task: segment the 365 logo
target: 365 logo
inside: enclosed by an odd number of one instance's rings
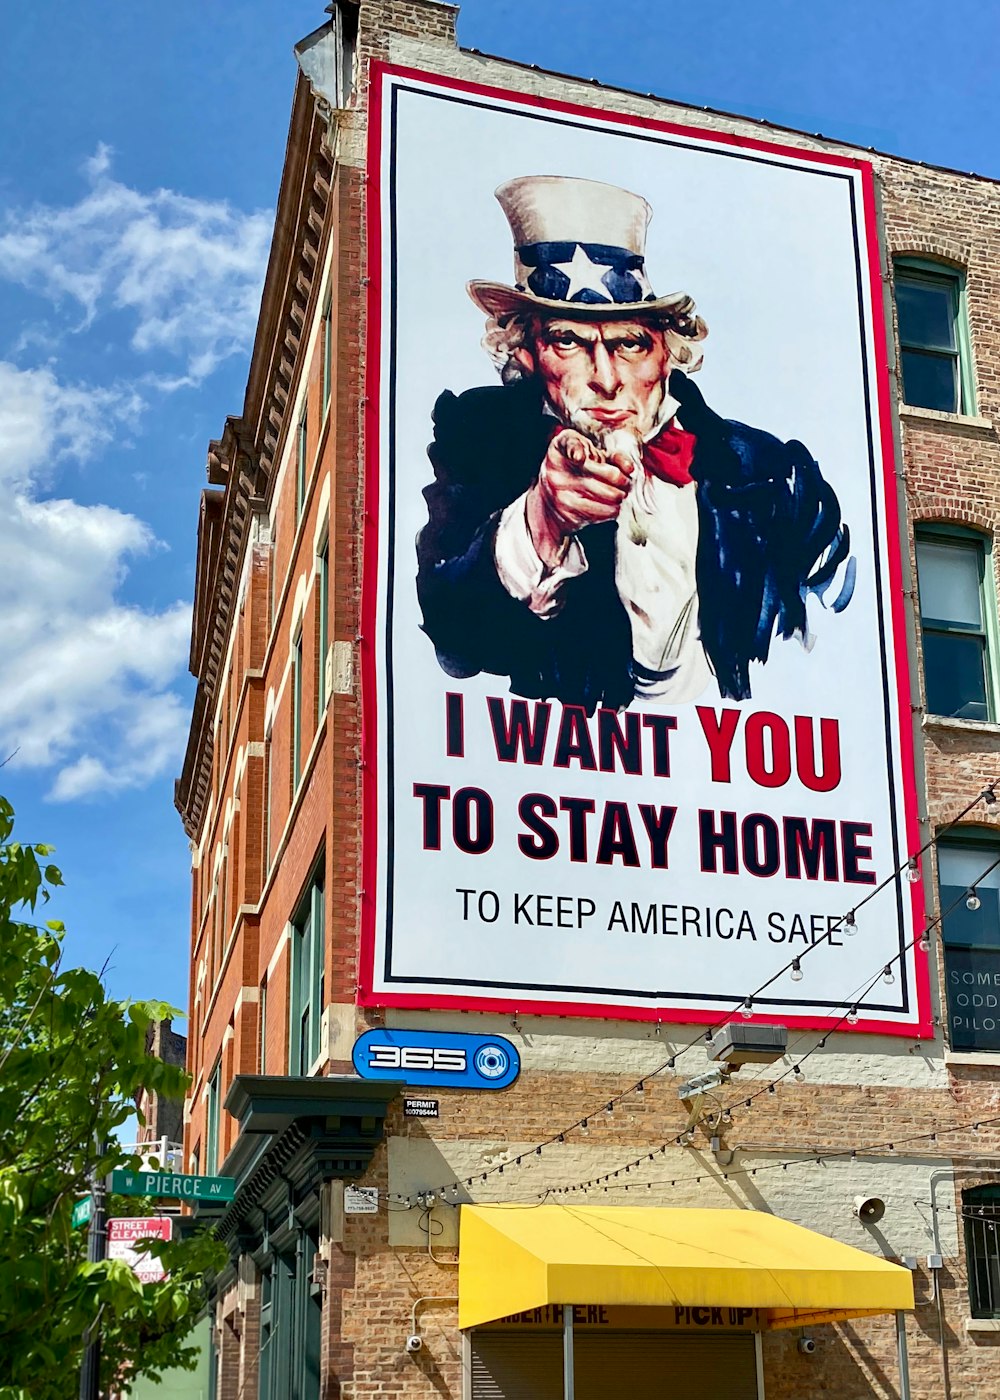
[[[427,1085],[500,1090],[514,1082],[520,1071],[520,1057],[514,1045],[503,1037],[456,1033],[381,1028],[364,1033],[354,1045],[353,1065],[360,1077],[372,1079],[395,1079],[407,1085]]]

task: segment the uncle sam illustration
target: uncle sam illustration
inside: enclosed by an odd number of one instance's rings
[[[429,519],[419,535],[417,587],[424,627],[445,673],[460,678],[483,672],[507,676],[514,694],[584,706],[621,709],[636,701],[676,706],[699,697],[714,678],[724,699],[750,699],[752,662],[766,663],[775,637],[810,643],[805,609],[810,594],[838,613],[851,601],[856,571],[837,496],[804,444],[725,418],[708,406],[690,376],[700,367],[707,329],[686,292],[657,296],[645,271],[644,248],[651,208],[641,196],[606,184],[560,176],[529,176],[508,181],[495,192],[514,241],[514,284],[472,280],[468,293],[489,319],[483,343],[500,372],[501,384],[441,395],[433,410],[432,483],[424,490]]]

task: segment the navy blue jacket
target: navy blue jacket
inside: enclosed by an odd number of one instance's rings
[[[615,585],[615,521],[586,526],[584,534],[589,570],[562,586],[560,613],[544,620],[508,594],[498,579],[492,551],[501,511],[534,483],[548,446],[553,420],[542,412],[542,393],[537,381],[527,380],[510,385],[442,393],[434,408],[434,440],[429,449],[436,479],[424,490],[430,519],[418,537],[418,593],[424,624],[444,671],[457,678],[485,672],[508,676],[513,693],[582,705],[591,713],[597,706],[628,707],[635,693],[630,623]],[[850,551],[837,497],[804,446],[714,414],[690,379],[675,369],[668,384],[684,428],[697,437],[691,472],[696,482],[699,523],[696,569],[701,640],[724,699],[750,699],[750,662],[766,661],[773,635],[787,638],[805,629],[807,594],[823,594]],[[854,574],[851,560],[846,583],[832,607],[839,611],[849,600]]]

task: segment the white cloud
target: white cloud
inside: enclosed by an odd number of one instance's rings
[[[83,460],[105,449],[117,425],[133,422],[142,404],[128,388],[92,388],[61,383],[50,369],[24,371],[0,361],[0,480],[6,496],[0,519],[0,616],[4,618],[0,692],[0,754],[16,753],[17,766],[56,770],[50,796],[65,800],[141,786],[179,761],[186,727],[185,705],[171,688],[184,667],[189,642],[190,606],[179,601],[161,609],[142,608],[123,601],[119,593],[133,561],[159,547],[151,529],[135,516],[110,506],[42,496],[41,485],[53,462],[66,455]]]
[[[89,188],[78,202],[63,206],[38,204],[9,210],[0,229],[0,276],[41,294],[57,305],[76,304],[83,315],[77,330],[85,329],[98,317],[116,310],[127,317],[132,346],[138,353],[167,355],[183,366],[182,375],[161,375],[161,387],[200,383],[224,358],[247,349],[253,337],[272,228],[272,214],[262,211],[243,213],[224,201],[191,198],[165,188],[145,193],[116,180],[111,173],[112,151],[103,143],[82,168]]]

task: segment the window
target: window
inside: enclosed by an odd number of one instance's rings
[[[269,729],[265,737],[265,783],[264,806],[264,867],[265,875],[270,871],[272,858],[271,844],[272,840],[272,808],[274,792],[273,779],[273,750],[272,733]]]
[[[304,1231],[296,1248],[276,1250],[261,1276],[260,1337],[258,1394],[271,1400],[320,1400],[321,1325],[322,1317],[320,1291],[312,1282],[319,1241],[313,1231]]]
[[[266,978],[260,983],[259,992],[259,1037],[258,1060],[258,1073],[266,1074],[267,997],[267,982]]]
[[[325,894],[323,877],[319,876],[312,884],[292,925],[289,1072],[293,1075],[307,1075],[320,1052],[321,1023],[324,1000],[324,912]]]
[[[992,583],[992,559],[986,538],[970,531],[924,528],[917,532],[916,545],[927,707],[931,714],[982,721],[994,718],[990,636],[995,625]]]
[[[218,1158],[221,1074],[221,1058],[216,1063],[208,1082],[207,1091],[205,1147],[205,1165],[207,1174],[212,1175],[217,1171],[219,1164]]]
[[[938,844],[939,899],[944,918],[942,923],[950,1043],[954,1050],[1000,1050],[1000,843],[985,834],[980,837],[968,830],[959,838],[946,838]]]
[[[303,641],[301,630],[294,644],[292,661],[293,667],[293,707],[292,762],[293,790],[297,789],[301,773],[302,745],[302,723]]]
[[[970,1309],[973,1318],[1000,1318],[1000,1203],[1000,1186],[987,1185],[962,1191],[962,1201],[968,1272]]]
[[[322,406],[325,413],[330,400],[332,380],[332,298],[329,290],[324,304],[322,326],[323,348],[322,383]]]
[[[307,408],[304,403],[298,424],[297,435],[296,464],[296,522],[300,518],[306,494],[307,468],[308,426]]]
[[[329,539],[323,545],[317,561],[318,584],[317,591],[319,616],[318,621],[317,694],[317,725],[321,719],[325,709],[327,700],[326,685],[326,662],[329,643],[328,613],[329,607]]]
[[[906,404],[954,413],[974,412],[967,333],[963,307],[964,295],[963,278],[959,272],[942,266],[916,261],[896,263],[895,282],[904,400]]]

